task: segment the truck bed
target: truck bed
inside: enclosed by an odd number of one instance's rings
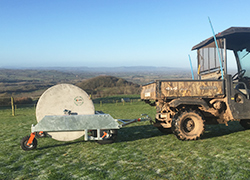
[[[194,97],[211,98],[220,96],[223,97],[224,95],[224,81],[222,80],[157,80],[155,81],[142,86],[141,97],[141,99],[146,100],[155,100],[158,98],[167,98],[172,99],[170,98],[187,97]]]

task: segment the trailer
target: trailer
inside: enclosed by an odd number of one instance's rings
[[[23,150],[27,151],[32,150],[37,148],[37,138],[45,137],[47,136],[59,141],[72,141],[84,136],[85,141],[93,140],[98,142],[100,144],[108,144],[113,143],[116,139],[119,129],[129,124],[141,121],[149,121],[152,119],[147,115],[142,113],[142,117],[134,119],[115,119],[110,115],[99,111],[95,111],[93,103],[89,96],[85,91],[78,87],[70,84],[60,84],[53,86],[45,91],[40,98],[37,104],[36,113],[37,124],[31,126],[31,134],[23,137],[20,143]]]

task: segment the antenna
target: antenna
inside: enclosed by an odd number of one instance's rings
[[[190,55],[188,55],[189,57],[190,66],[191,68],[192,78],[194,81],[194,76],[192,64]]]

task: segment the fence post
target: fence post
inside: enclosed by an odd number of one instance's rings
[[[100,101],[100,107],[102,107],[102,101]]]
[[[15,98],[11,97],[11,101],[12,111],[12,116],[15,116],[15,110],[14,103],[14,99]]]

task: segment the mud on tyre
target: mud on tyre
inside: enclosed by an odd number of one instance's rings
[[[194,110],[185,110],[178,113],[177,114],[172,120],[172,129],[173,133],[177,136],[178,139],[183,140],[196,140],[200,138],[204,131],[204,120],[202,116],[198,111]]]

